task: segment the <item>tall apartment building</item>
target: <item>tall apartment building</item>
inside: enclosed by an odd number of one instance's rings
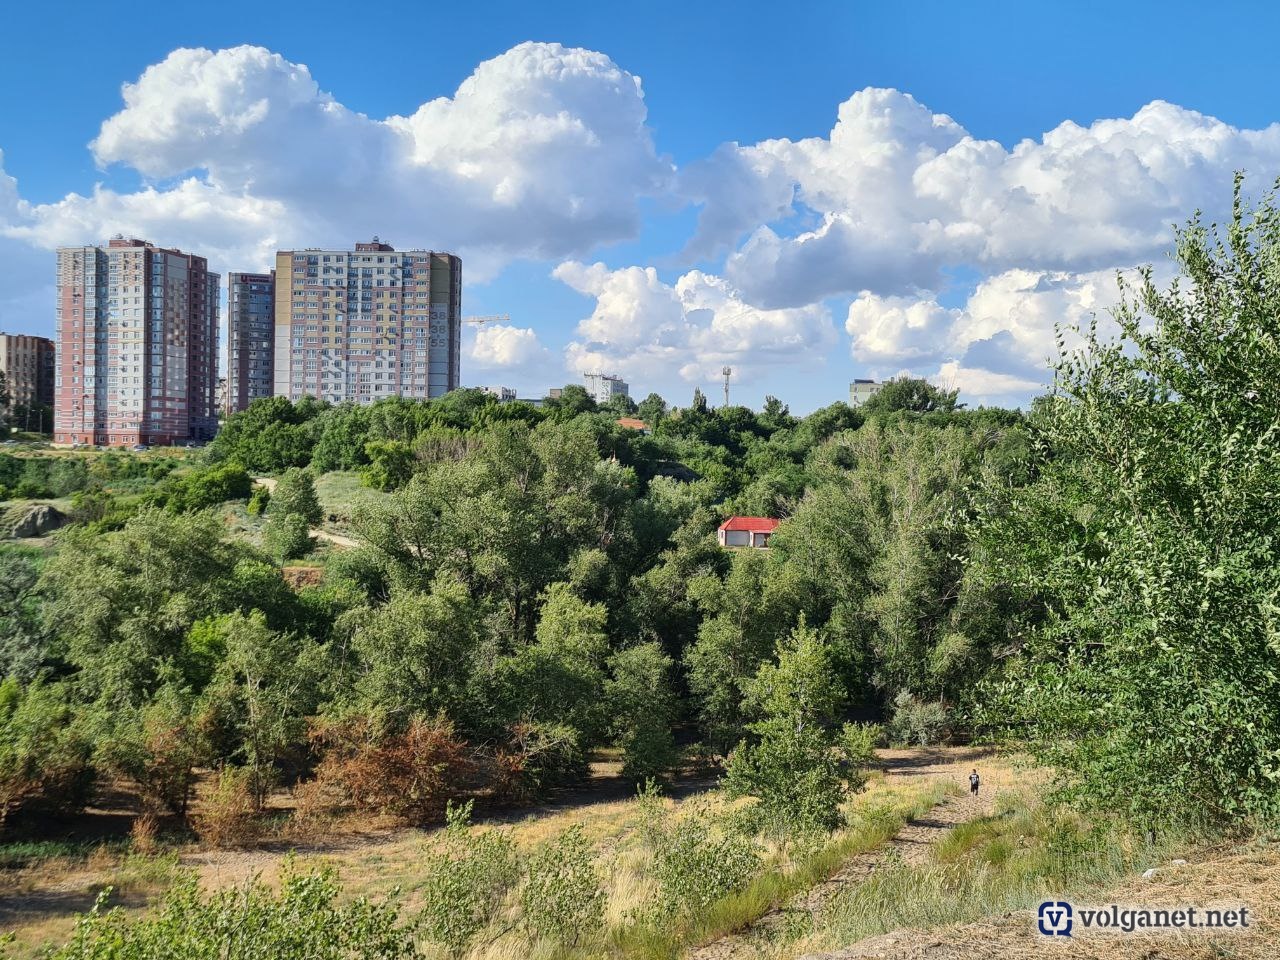
[[[884,384],[871,379],[856,379],[849,385],[849,405],[855,407],[864,403],[877,393]]]
[[[225,394],[225,413],[233,413],[244,409],[256,399],[272,396],[274,387],[273,349],[275,316],[275,275],[232,272],[228,274],[228,337]]]
[[[30,411],[40,405],[52,405],[54,398],[54,375],[55,349],[53,341],[47,338],[23,334],[9,334],[0,332],[0,371],[4,374],[9,395],[8,412],[20,407]]]
[[[205,258],[157,246],[144,240],[116,237],[106,246],[58,248],[57,323],[58,349],[55,388],[55,442],[113,445],[164,444],[211,439],[218,430],[215,395],[218,368],[219,276],[209,271]]]
[[[619,377],[601,373],[585,373],[584,378],[585,388],[598,404],[605,405],[614,395],[629,396],[629,385]]]
[[[353,251],[321,250],[279,251],[276,262],[274,393],[296,400],[307,394],[333,402],[352,400],[363,404],[389,396],[424,398],[441,396],[459,385],[461,326],[461,260],[453,255],[422,250],[398,252],[375,237],[371,243],[357,243]]]

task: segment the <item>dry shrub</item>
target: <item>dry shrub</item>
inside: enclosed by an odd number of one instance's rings
[[[244,844],[256,838],[259,825],[248,771],[225,767],[220,773],[216,785],[201,798],[198,812],[192,816],[192,827],[202,843],[215,847],[226,847]]]
[[[158,847],[159,820],[155,813],[147,810],[134,819],[130,829],[131,846],[132,852],[146,856],[154,854]]]
[[[413,823],[426,823],[443,819],[447,801],[473,791],[476,785],[477,767],[469,745],[456,734],[453,723],[442,714],[431,718],[414,717],[401,732],[384,732],[369,718],[361,717],[331,723],[313,732],[313,737],[324,749],[315,780],[302,788],[311,814],[340,803],[358,809],[395,815]]]

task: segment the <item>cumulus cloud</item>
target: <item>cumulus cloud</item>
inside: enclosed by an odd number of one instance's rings
[[[1103,339],[1119,332],[1109,312],[1121,299],[1116,270],[1077,272],[1013,269],[992,276],[980,282],[962,306],[947,308],[928,295],[915,298],[863,293],[851,303],[845,323],[853,359],[878,376],[888,376],[904,370],[962,390],[978,402],[1019,403],[1044,390],[1052,379],[1050,364],[1056,356],[1059,335],[1068,350],[1081,343],[1080,331],[1095,323]],[[1156,269],[1155,280],[1162,285],[1171,279],[1172,267],[1165,263]],[[1136,283],[1136,271],[1120,271]]]
[[[143,233],[165,243],[185,242],[199,252],[226,253],[228,266],[265,266],[266,252],[278,246],[349,243],[376,233],[400,245],[427,244],[463,253],[471,279],[489,274],[514,257],[558,258],[638,234],[638,198],[668,190],[672,165],[655,152],[639,80],[599,53],[544,43],[524,43],[478,66],[453,95],[425,102],[412,116],[377,119],[352,111],[319,87],[307,68],[260,47],[176,50],[124,88],[124,108],[105,121],[91,148],[99,164],[131,166],[156,182],[133,195],[100,189],[50,204],[3,207],[13,184],[0,181],[0,215],[8,232],[47,247],[69,242],[89,242],[119,231]]]
[[[1268,185],[1280,171],[1280,124],[1250,131],[1163,101],[1150,103],[1130,118],[1100,120],[1086,127],[1067,121],[1035,140],[1024,140],[1009,150],[997,142],[976,140],[958,123],[897,90],[868,88],[843,103],[829,137],[728,145],[681,173],[684,194],[702,204],[698,229],[686,252],[698,258],[746,240],[729,254],[724,276],[756,301],[772,307],[807,302],[837,293],[899,295],[940,287],[940,269],[957,263],[998,272],[1018,267],[1052,271],[1086,271],[1156,258],[1170,243],[1170,226],[1198,208],[1221,210],[1228,201],[1232,171],[1246,168],[1256,184]]]
[[[548,350],[540,343],[534,330],[505,324],[491,324],[482,327],[476,332],[468,348],[468,359],[477,367],[493,370],[531,367],[548,362],[551,356]]]
[[[635,266],[612,270],[600,262],[590,265],[568,260],[556,268],[552,275],[580,293],[595,299],[594,311],[577,325],[577,337],[566,349],[567,365],[576,372],[607,371],[657,382],[705,383],[719,377],[722,366],[731,365],[740,379],[749,381],[765,370],[783,365],[820,364],[837,339],[827,308],[819,304],[789,309],[768,310],[749,304],[724,278],[692,270],[671,284],[663,282],[654,269]]]

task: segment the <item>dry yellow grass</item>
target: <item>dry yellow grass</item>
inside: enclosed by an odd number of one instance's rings
[[[651,901],[656,890],[647,870],[649,855],[638,842],[635,801],[628,799],[533,812],[501,827],[477,826],[474,830],[501,829],[509,832],[519,850],[530,850],[576,825],[595,848],[598,868],[605,879],[607,898],[606,920],[611,929],[625,927],[634,913]],[[333,836],[317,850],[299,842],[293,855],[299,868],[327,866],[337,870],[346,896],[382,896],[398,888],[407,910],[417,906],[424,858],[439,842],[439,830],[382,827],[361,833]],[[969,750],[937,749],[883,751],[889,772],[874,770],[865,789],[849,801],[851,811],[881,807],[908,807],[940,781],[959,786],[980,754]],[[204,887],[216,888],[243,883],[256,876],[273,887],[277,882],[287,853],[283,850],[192,851],[181,856],[181,866],[196,870]],[[118,864],[106,863],[26,878],[29,893],[69,887],[87,896],[111,880]],[[20,917],[13,927],[18,939],[15,957],[33,956],[38,944],[64,938],[72,927],[72,915]],[[528,960],[546,951],[509,933],[473,950],[468,960]],[[730,805],[717,790],[681,801],[665,800],[675,817],[717,814]],[[985,790],[1013,783],[1020,775],[1009,763],[982,758]],[[766,850],[766,867],[787,871],[790,852],[771,843]]]

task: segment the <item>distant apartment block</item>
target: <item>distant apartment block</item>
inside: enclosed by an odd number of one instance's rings
[[[55,359],[55,343],[47,338],[24,334],[11,334],[0,332],[0,371],[4,374],[9,397],[7,412],[11,413],[19,408],[29,411],[41,405],[52,405],[54,401]]]
[[[629,396],[629,385],[619,377],[601,373],[586,373],[584,377],[585,387],[587,391],[595,400],[597,404],[605,404],[614,396]]]
[[[481,388],[483,392],[496,398],[503,403],[516,401],[517,397],[517,393],[515,389],[503,386],[486,386]]]
[[[461,330],[461,260],[453,255],[423,250],[399,251],[375,238],[371,243],[356,243],[354,250],[296,250],[277,253],[275,276],[274,394],[297,400],[307,394],[332,402],[353,401],[364,404],[390,396],[425,398],[442,396],[459,385]]]
[[[219,276],[210,272],[205,258],[136,239],[116,237],[107,246],[59,247],[56,308],[58,353],[55,380],[55,442],[111,445],[166,444],[211,439],[217,431],[216,388],[218,368]]]
[[[256,399],[272,396],[274,387],[275,283],[273,274],[232,272],[228,275],[227,296],[228,336],[224,412],[231,413],[243,410]]]
[[[849,385],[849,406],[856,407],[866,402],[881,389],[883,383],[868,379],[856,379]]]

